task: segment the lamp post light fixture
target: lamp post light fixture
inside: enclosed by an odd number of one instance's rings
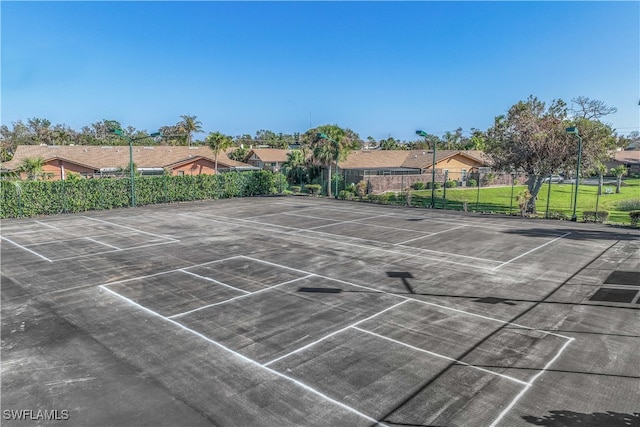
[[[130,175],[131,185],[131,207],[136,207],[135,196],[135,177],[133,157],[133,142],[151,137],[151,138],[156,137],[162,136],[162,132],[156,132],[136,138],[132,138],[124,134],[124,132],[120,129],[110,129],[109,132],[116,135],[121,137],[127,140],[129,144]]]
[[[577,221],[576,208],[577,210],[577,201],[579,182],[581,161],[582,147],[582,143],[583,143],[582,139],[579,134],[577,127],[569,127],[565,129],[567,134],[575,134],[579,141],[578,150],[578,155],[576,175],[576,183],[573,204],[573,212],[572,216],[571,221]]]
[[[431,197],[431,202],[430,207],[435,209],[435,176],[436,154],[436,141],[433,141],[433,149],[432,168]],[[418,135],[424,137],[428,141],[428,134],[421,130],[417,130],[415,133]]]
[[[324,133],[318,133],[315,135],[319,138],[324,139],[335,144],[336,146],[336,156],[334,160],[335,160],[336,166],[336,174],[337,176],[338,170],[338,158],[340,154],[339,151],[339,143],[331,138],[327,135]],[[338,179],[336,176],[335,182],[335,192],[334,197],[337,198],[338,196]],[[329,174],[328,178],[329,182],[328,181],[329,188],[331,184],[331,179],[332,179],[330,171],[330,165],[329,167]]]

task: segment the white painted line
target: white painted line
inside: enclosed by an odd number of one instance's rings
[[[204,280],[213,282],[215,283],[232,289],[246,294],[250,294],[250,292],[235,287],[224,283],[214,279],[194,273],[188,271],[183,268],[178,270],[178,271],[200,278]],[[190,268],[195,268],[193,267],[187,267]]]
[[[20,248],[37,256],[40,258],[45,260],[49,262],[53,262],[51,259],[47,258],[42,255],[15,242],[3,236],[0,236],[0,239],[6,240],[8,242]]]
[[[180,240],[169,237],[141,230],[111,222],[99,219],[86,216],[83,217],[91,220],[96,221],[97,221],[111,225],[131,230],[140,233],[149,235],[176,242]]]
[[[541,245],[522,254],[507,261],[492,269],[494,271],[512,262],[513,261],[518,259],[529,254],[530,253],[535,251],[554,242],[567,236],[571,234],[571,232],[568,232],[552,240]]]
[[[99,241],[89,237],[84,237],[84,239],[91,241],[95,243],[103,245],[114,249],[120,251],[118,250],[123,250],[115,246]]]
[[[359,324],[374,318],[381,314],[382,314],[407,302],[409,300],[404,300],[373,315],[349,325],[341,329],[335,331],[326,335],[321,338],[306,345],[288,353],[274,359],[264,364],[265,367],[289,356],[304,350],[312,346],[333,336],[343,332],[358,325]]]
[[[200,333],[176,321],[166,317],[135,302],[103,286],[99,286],[103,289],[133,305],[178,327],[235,356],[251,365],[261,368],[272,374],[290,381],[304,389],[363,418],[375,424],[379,424],[388,427],[384,424],[349,406],[332,398],[317,390],[295,379],[263,365],[235,351],[216,341],[211,339]]]
[[[462,365],[485,372],[505,378],[517,383],[524,385],[530,385],[526,382],[516,378],[493,371],[480,367],[446,356],[437,353],[422,349],[400,341],[378,334],[374,332],[357,327],[353,327],[353,329],[375,336],[380,338],[412,349],[418,351],[440,358],[455,362],[460,365]]]
[[[36,220],[35,222],[41,225],[58,230],[60,230],[61,229],[52,225],[48,224],[47,223]]]
[[[530,380],[529,385],[532,385],[535,380],[540,376],[558,359],[560,355],[571,342],[575,340],[575,338],[571,337],[569,337],[565,343],[553,358],[545,365],[543,369]]]
[[[396,243],[398,245],[403,245],[409,242],[410,242],[428,237],[431,237],[435,235],[448,232],[454,230],[466,227],[466,225],[463,225],[449,229],[437,232],[431,233],[427,235],[407,240],[402,242]]]
[[[244,255],[238,256],[252,260],[306,274],[311,274],[318,277],[352,286],[369,290],[378,293],[386,294],[392,296],[421,304],[433,306],[467,315],[514,326],[525,329],[540,332],[544,334],[556,336],[566,339],[571,339],[571,337],[522,325],[474,313],[421,300],[408,297],[404,295],[398,295],[382,290],[376,289],[371,287],[350,282],[315,273],[289,267],[267,261],[261,260]]]
[[[502,419],[513,407],[532,385],[535,380],[546,371],[549,367],[560,355],[564,350],[575,338],[569,338],[567,341],[558,352],[537,375],[533,377],[529,383],[528,382],[526,386],[510,403],[499,415],[493,422],[489,427],[495,427]]]
[[[59,258],[52,260],[55,262],[72,260],[99,255],[107,254],[116,252],[118,251],[112,250],[111,251],[95,252],[87,254],[76,255],[71,257]],[[166,242],[161,242],[138,246],[119,249],[119,251],[127,251],[137,249],[168,244],[175,243],[175,241],[164,241]]]
[[[381,217],[385,217],[389,216],[389,214],[386,214],[382,215],[378,215],[370,217],[359,218],[350,220],[346,220],[335,223],[322,225],[313,227],[308,227],[304,229],[307,230],[312,231],[319,228],[321,228],[328,227],[336,225],[340,225],[350,223],[352,223],[368,219],[372,219]],[[328,233],[331,234],[336,234],[334,233]]]
[[[189,314],[209,308],[215,306],[222,305],[235,300],[243,298],[273,289],[274,288],[314,276],[311,274],[304,277],[297,278],[268,287],[252,292],[248,292],[245,294],[230,298],[229,299],[210,304],[200,307],[184,312],[169,316],[167,317],[171,319],[184,316]]]
[[[482,265],[483,266],[470,265],[467,261],[466,263],[453,261],[446,258],[439,258],[431,257],[421,253],[415,252],[433,252],[450,257],[459,257],[462,255],[457,255],[418,248],[398,246],[400,248],[412,249],[412,253],[406,252],[374,246],[368,246],[351,242],[344,240],[336,240],[335,236],[341,237],[345,236],[316,231],[310,231],[313,233],[330,236],[334,238],[329,238],[310,235],[302,235],[298,234],[301,230],[296,228],[272,224],[266,224],[253,221],[239,220],[231,220],[224,217],[216,219],[204,214],[205,217],[188,214],[177,214],[195,219],[211,221],[223,224],[244,227],[248,227],[255,229],[255,225],[248,225],[239,223],[238,221],[244,221],[264,226],[268,226],[287,229],[286,231],[262,228],[274,234],[282,234],[286,236],[298,236],[305,239],[313,239],[334,244],[338,244],[375,251],[400,255],[406,258],[414,258],[425,259],[440,263],[446,263],[468,268],[475,270],[479,269],[489,271],[490,267]],[[491,262],[496,263],[501,261],[479,259],[487,263]],[[351,239],[358,239],[373,243],[373,241],[365,239],[351,237]],[[378,241],[377,244],[386,244]]]

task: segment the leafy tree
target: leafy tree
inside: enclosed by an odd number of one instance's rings
[[[401,150],[402,148],[399,144],[393,137],[389,136],[389,138],[380,140],[379,144],[381,150]]]
[[[233,160],[244,162],[247,157],[249,153],[249,148],[247,147],[242,146],[235,149],[228,154],[228,157]]]
[[[215,159],[215,169],[216,175],[218,172],[218,156],[219,152],[223,151],[223,152],[231,146],[233,141],[231,137],[223,134],[219,132],[212,132],[205,139],[207,143],[214,153]]]
[[[623,165],[619,165],[618,167],[610,169],[610,172],[616,176],[616,193],[620,193],[621,182],[623,176],[627,175],[628,171],[626,167]]]
[[[561,100],[554,100],[548,108],[535,97],[531,96],[525,101],[520,101],[509,109],[507,115],[495,117],[494,125],[487,131],[486,152],[493,160],[495,170],[522,170],[528,175],[527,186],[531,197],[528,201],[527,211],[536,212],[536,198],[542,186],[544,178],[577,163],[578,145],[574,136],[566,133],[566,127],[573,125],[578,127],[583,142],[582,161],[585,171],[602,158],[615,140],[612,129],[607,125],[589,119],[579,118],[570,123],[567,118],[566,104]]]
[[[187,144],[189,146],[191,146],[192,140],[192,133],[202,133],[202,123],[197,120],[197,116],[181,115],[182,120],[176,125],[181,132],[186,134]]]

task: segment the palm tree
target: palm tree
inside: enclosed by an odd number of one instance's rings
[[[302,184],[306,166],[307,166],[307,160],[305,150],[300,149],[298,150],[293,150],[287,153],[287,161],[283,165],[286,169],[286,174],[291,183]]]
[[[329,139],[318,138],[314,145],[312,153],[312,158],[319,164],[328,168],[328,189],[327,193],[328,197],[332,197],[331,188],[331,169],[334,162],[337,166],[339,160],[345,160],[349,152],[349,143],[348,138],[341,136],[337,136],[338,140],[333,138]]]
[[[19,171],[27,174],[29,180],[36,180],[44,176],[44,170],[43,170],[45,162],[41,156],[36,158],[27,158],[23,159],[21,164],[18,169]]]
[[[205,138],[207,143],[214,153],[215,157],[215,173],[218,174],[218,154],[220,151],[224,151],[232,145],[232,138],[223,134],[219,132],[211,133]]]
[[[202,127],[202,123],[197,120],[197,116],[182,115],[181,118],[184,119],[177,124],[182,132],[186,133],[187,139],[187,145],[190,146],[192,141],[191,134],[194,133],[203,133]]]

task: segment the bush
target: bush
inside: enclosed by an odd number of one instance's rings
[[[631,225],[634,227],[638,227],[638,226],[640,222],[640,210],[635,210],[637,211],[633,211],[629,212],[630,219],[631,221]]]
[[[5,218],[26,217],[116,208],[130,206],[131,202],[130,197],[131,181],[127,178],[100,178],[98,179],[73,179],[61,181],[0,181],[0,217]],[[160,203],[271,194],[283,191],[285,187],[284,175],[265,171],[254,172],[232,172],[214,175],[135,177],[136,206]]]
[[[477,181],[474,179],[468,179],[467,182],[467,186],[470,187],[476,187],[477,185]]]
[[[549,219],[564,220],[569,220],[569,216],[563,213],[564,212],[555,211],[551,211],[548,213],[548,217]]]
[[[450,180],[446,182],[445,185],[446,188],[453,188],[457,187],[458,184],[457,181],[453,180]]]
[[[301,190],[301,186],[290,186],[291,191],[295,194],[299,194]]]
[[[425,183],[423,182],[415,182],[411,187],[415,190],[424,190],[425,188]]]
[[[640,210],[640,199],[628,199],[624,200],[621,200],[616,204],[617,210],[622,211],[633,211]]]
[[[353,192],[345,190],[341,190],[338,194],[338,198],[342,200],[353,200],[354,196],[355,196]]]
[[[439,189],[441,186],[442,185],[438,182],[436,182],[433,184],[433,188],[435,189]],[[426,185],[426,189],[430,189],[432,188],[432,184],[431,182],[427,182]]]
[[[305,187],[307,191],[310,195],[318,195],[320,191],[321,187],[321,185],[319,184],[309,184],[305,186]]]
[[[586,222],[592,222],[603,223],[607,221],[609,216],[609,212],[604,210],[602,211],[598,211],[597,213],[594,211],[584,211],[583,213],[583,217]]]

